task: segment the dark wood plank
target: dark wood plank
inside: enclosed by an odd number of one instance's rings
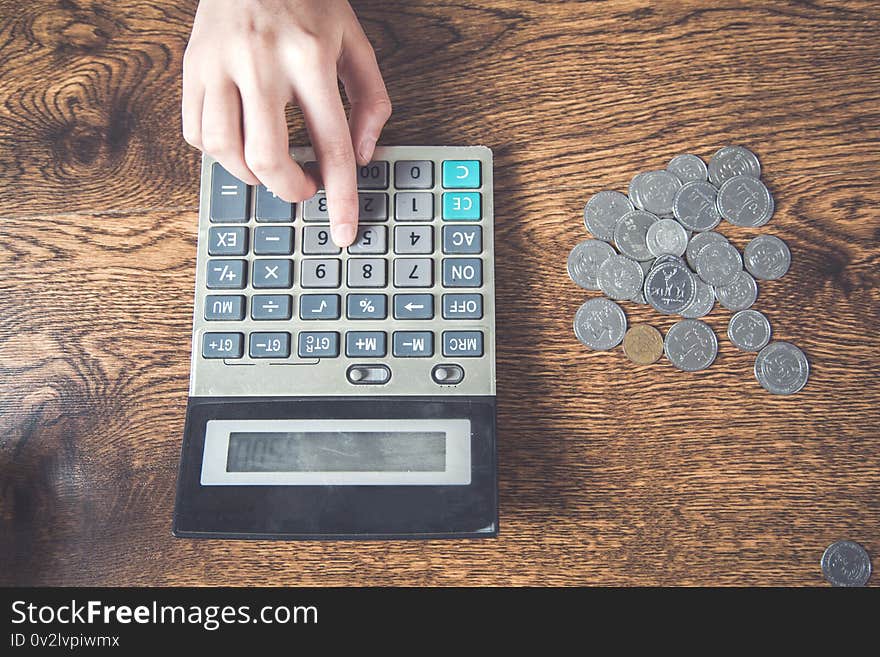
[[[0,584],[821,584],[818,559],[829,542],[847,536],[880,555],[880,379],[878,271],[880,132],[880,13],[875,3],[683,3],[494,1],[462,7],[408,2],[362,2],[355,5],[377,49],[395,107],[384,143],[485,143],[496,153],[501,538],[492,541],[287,544],[176,540],[169,533],[187,383],[199,158],[179,137],[179,68],[193,7],[161,0],[123,2],[0,3],[0,218],[0,492]],[[567,281],[567,250],[586,235],[579,215],[588,195],[605,188],[624,190],[634,172],[661,167],[679,151],[708,156],[726,142],[746,144],[759,154],[778,209],[767,229],[791,245],[794,266],[783,280],[762,284],[757,308],[768,314],[777,337],[796,341],[810,357],[813,374],[805,391],[790,398],[771,397],[756,385],[752,357],[737,351],[723,336],[730,313],[717,308],[709,318],[722,346],[717,363],[705,373],[683,374],[666,362],[639,368],[615,352],[589,353],[574,340],[570,321],[587,294]],[[648,321],[665,332],[674,320],[624,303],[630,322]],[[756,232],[724,226],[722,230],[741,248]],[[306,141],[296,112],[290,111],[292,139]]]

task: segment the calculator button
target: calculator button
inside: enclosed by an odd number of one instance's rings
[[[339,356],[339,334],[335,332],[300,332],[298,338],[298,355],[303,358],[318,358],[329,357],[331,358]]]
[[[482,261],[478,258],[444,258],[442,264],[442,271],[443,275],[442,284],[447,287],[480,287],[482,284]]]
[[[288,223],[293,221],[294,215],[294,205],[285,201],[266,188],[264,185],[259,185],[256,192],[255,217],[257,222],[273,222]]]
[[[249,335],[249,354],[251,358],[286,358],[290,356],[290,334],[286,332],[256,332]]]
[[[387,282],[387,277],[386,260],[382,258],[352,258],[348,260],[348,270],[347,283],[349,287],[384,287]]]
[[[433,333],[429,331],[398,331],[393,333],[393,356],[402,358],[419,357],[428,357],[433,356]]]
[[[353,365],[348,369],[346,374],[348,381],[354,384],[383,384],[388,382],[391,377],[390,369],[384,365]]]
[[[329,222],[329,216],[326,197],[325,193],[319,193],[311,198],[304,201],[302,205],[303,207],[303,221],[320,221]]]
[[[385,254],[387,251],[387,228],[384,226],[358,226],[357,238],[354,243],[348,247],[349,254]]]
[[[442,297],[442,315],[444,319],[481,319],[483,315],[482,300],[482,294],[444,294]]]
[[[364,221],[386,221],[388,218],[388,195],[384,193],[359,193],[359,220]]]
[[[215,162],[212,166],[212,186],[210,212],[210,221],[215,222],[224,222],[245,223],[248,219],[248,201],[249,189],[247,185],[235,177],[219,164]]]
[[[341,250],[335,245],[330,234],[329,226],[305,226],[303,230],[302,252],[307,255],[339,254]]]
[[[429,221],[433,219],[434,215],[434,195],[430,192],[400,192],[395,195],[395,220],[400,221]]]
[[[213,260],[208,260],[206,286],[210,289],[244,289],[246,281],[246,260],[227,260],[215,259]]]
[[[432,294],[395,294],[393,300],[394,319],[432,319],[434,315],[433,298]]]
[[[433,177],[433,162],[429,160],[403,161],[404,160],[395,162],[394,184],[397,189],[429,189],[434,186]]]
[[[388,183],[389,163],[386,161],[375,161],[363,166],[357,167],[357,186],[361,189],[387,189]]]
[[[449,160],[442,163],[442,187],[449,189],[466,189],[479,188],[481,185],[481,176],[480,161],[476,160]]]
[[[243,226],[226,226],[224,227],[210,227],[208,234],[209,241],[208,250],[209,255],[246,255],[247,251],[247,229]]]
[[[431,287],[433,284],[433,260],[429,258],[396,258],[393,265],[394,269],[394,283],[395,287]]]
[[[334,288],[339,287],[340,281],[340,277],[341,261],[337,259],[303,259],[301,263],[302,270],[301,273],[300,285],[304,288]]]
[[[477,225],[445,225],[442,230],[442,249],[444,254],[478,254],[482,252],[482,228]]]
[[[292,287],[293,277],[292,262],[288,259],[262,259],[253,261],[253,275],[252,286],[255,288],[282,288],[284,289]]]
[[[338,319],[340,315],[340,297],[336,294],[304,294],[300,296],[300,318],[304,320],[333,319]]]
[[[442,337],[442,352],[444,357],[479,357],[483,355],[483,334],[479,331],[444,331]]]
[[[386,336],[385,332],[379,331],[350,331],[346,333],[346,357],[384,357],[387,351],[386,344]]]
[[[444,385],[452,385],[460,383],[464,377],[464,371],[462,367],[455,364],[442,364],[434,367],[431,374],[432,378],[436,383]]]
[[[205,310],[205,319],[209,321],[215,321],[226,320],[235,321],[244,319],[245,311],[245,297],[240,295],[209,295],[206,297]]]
[[[462,220],[481,220],[481,194],[477,192],[447,192],[442,194],[442,219],[455,221]]]
[[[433,227],[428,225],[423,225],[419,226],[394,226],[394,252],[398,254],[431,254],[433,251]]]
[[[385,319],[387,315],[387,297],[383,294],[348,294],[346,302],[346,314],[349,319]]]
[[[243,354],[243,335],[240,333],[230,333],[210,332],[203,335],[202,348],[202,354],[203,358],[240,358]]]
[[[291,299],[291,295],[255,295],[252,297],[251,316],[253,320],[288,320],[292,317]]]
[[[275,226],[261,226],[254,229],[254,236],[253,251],[255,255],[289,255],[293,253],[294,243],[293,228],[289,227]]]

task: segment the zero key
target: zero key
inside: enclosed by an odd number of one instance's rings
[[[248,219],[249,188],[246,184],[232,175],[218,163],[214,162],[212,166],[212,185],[210,211],[210,221],[215,222],[246,223]]]

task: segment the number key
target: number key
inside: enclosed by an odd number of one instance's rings
[[[433,227],[428,225],[408,226],[397,225],[394,229],[394,252],[398,254],[429,254],[433,252]]]
[[[329,226],[307,226],[303,228],[303,237],[302,252],[307,255],[337,254],[341,251],[333,242],[330,233]]]
[[[395,163],[395,187],[399,189],[429,189],[433,187],[433,162],[428,160],[418,160],[416,161],[399,161]]]
[[[348,287],[385,287],[387,278],[386,260],[382,258],[352,258],[348,260]]]
[[[357,172],[357,186],[361,189],[387,189],[388,185],[389,162],[385,161],[375,161],[363,166],[358,167]]]
[[[384,221],[388,219],[388,196],[384,193],[359,193],[359,220],[364,221]]]
[[[395,219],[398,221],[431,221],[434,217],[434,195],[430,192],[400,192],[395,195]]]
[[[384,226],[360,226],[357,233],[357,237],[354,243],[348,247],[348,252],[352,254],[384,254],[387,250],[387,228]]]
[[[327,204],[326,194],[320,193],[303,202],[303,221],[329,221],[329,216]]]
[[[303,259],[301,277],[300,281],[303,288],[334,288],[339,286],[341,262],[337,259]]]
[[[394,260],[394,283],[395,287],[431,287],[433,284],[433,260],[429,258],[399,258]]]

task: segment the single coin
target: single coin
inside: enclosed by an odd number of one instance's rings
[[[760,227],[767,223],[774,212],[775,204],[772,196],[766,186],[758,179],[745,175],[728,178],[721,186],[718,192],[716,203],[718,211],[722,217],[732,224],[743,227]]]
[[[785,395],[796,393],[806,385],[809,375],[809,363],[804,353],[797,347],[790,343],[782,341],[774,341],[763,348],[756,358],[754,369],[756,378],[762,387],[774,394]]]
[[[743,267],[742,259],[738,250],[728,242],[713,242],[702,248],[696,258],[696,272],[705,282],[717,286],[722,286],[732,284]]]
[[[660,332],[655,328],[647,324],[638,324],[633,326],[627,331],[623,340],[623,346],[624,354],[633,362],[640,365],[646,365],[654,363],[662,356],[664,343]]]
[[[614,227],[623,215],[635,209],[627,196],[619,192],[607,190],[593,195],[587,202],[584,208],[584,224],[593,236],[602,240],[611,241],[614,235]]]
[[[687,266],[686,261],[682,257],[670,254],[666,254],[660,256],[653,261],[649,269],[652,269],[657,266],[666,262],[675,262],[683,266]]]
[[[679,314],[685,318],[695,319],[703,317],[709,314],[713,308],[716,300],[714,287],[708,284],[695,276],[696,292],[693,301],[683,310]]]
[[[678,263],[668,262],[654,267],[645,278],[644,289],[644,297],[651,306],[660,312],[667,314],[678,314],[693,302],[696,292],[696,280],[693,274],[684,266]]]
[[[673,219],[662,219],[649,226],[646,236],[646,244],[649,250],[653,255],[658,257],[669,254],[679,256],[684,255],[688,242],[688,236],[686,230],[679,222]]]
[[[655,214],[641,210],[635,210],[624,215],[615,227],[614,236],[614,242],[618,250],[622,254],[639,261],[652,260],[653,256],[647,247],[646,239],[648,228],[659,219]]]
[[[744,271],[740,271],[732,283],[724,286],[715,287],[715,294],[718,301],[721,305],[729,310],[736,311],[744,310],[752,306],[757,299],[758,289],[755,279],[748,273]]]
[[[744,263],[747,270],[756,278],[764,280],[775,280],[781,278],[789,269],[791,262],[791,253],[786,243],[778,237],[764,234],[756,237],[748,243],[744,250]]]
[[[755,310],[748,309],[737,312],[730,319],[727,333],[729,340],[740,350],[752,352],[759,351],[769,343],[771,336],[771,326],[765,315]]]
[[[673,202],[673,212],[675,217],[682,225],[691,230],[701,232],[712,230],[720,223],[721,218],[716,205],[718,191],[714,185],[704,180],[685,183],[677,192]]]
[[[683,154],[674,157],[668,164],[666,170],[674,174],[683,183],[687,183],[693,181],[705,181],[708,177],[708,173],[707,166],[701,158],[695,155],[689,154]]]
[[[617,346],[623,340],[627,325],[625,314],[618,304],[604,298],[594,298],[585,302],[577,311],[574,321],[574,332],[579,341],[589,348],[596,350],[608,350]]]
[[[702,321],[695,319],[682,319],[672,326],[667,333],[664,344],[664,353],[674,366],[685,371],[696,371],[708,368],[716,358],[718,347],[717,338],[711,328]]]
[[[568,274],[573,282],[584,289],[593,290],[600,290],[597,279],[599,266],[609,257],[616,254],[612,246],[601,240],[590,239],[579,243],[570,252],[567,262],[567,268]]]
[[[672,215],[673,210],[672,206],[675,195],[683,183],[674,175],[665,169],[637,174],[631,181],[629,189],[630,198],[637,208],[650,212],[656,215]]]
[[[635,298],[642,285],[644,275],[639,263],[622,255],[611,255],[600,265],[597,278],[599,287],[603,293],[612,299],[619,300],[627,300]]]
[[[725,146],[716,152],[712,157],[708,165],[708,177],[711,182],[718,186],[728,179],[740,175],[748,175],[756,178],[760,178],[761,170],[758,158],[746,148],[738,146]]]
[[[853,541],[841,540],[833,543],[824,551],[820,562],[822,571],[825,577],[833,586],[848,587],[861,587],[866,585],[872,573],[872,567],[870,555],[861,545]]]
[[[686,250],[686,258],[688,263],[692,269],[696,269],[695,259],[701,250],[710,243],[715,241],[720,242],[728,242],[727,238],[722,234],[712,231],[698,233],[694,234],[690,241]]]

